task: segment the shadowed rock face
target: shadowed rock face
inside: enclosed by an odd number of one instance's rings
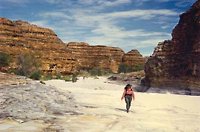
[[[92,46],[86,43],[80,42],[81,43],[75,42],[71,42],[67,44],[67,47],[73,51],[73,53],[77,59],[78,61],[78,65],[79,69],[89,69],[94,67],[106,69],[110,70],[115,73],[119,72],[118,71],[118,68],[121,62],[122,62],[122,58],[124,54],[124,52],[122,49],[115,47],[101,46],[103,45]]]
[[[200,0],[198,0],[191,8],[191,9],[184,13],[180,16],[180,20],[178,24],[174,29],[172,33],[172,40],[165,41],[161,43],[159,43],[155,50],[153,54],[148,60],[145,66],[146,77],[145,78],[145,86],[165,88],[166,87],[195,90],[200,90]]]
[[[38,59],[42,62],[41,70],[46,73],[51,73],[55,74],[57,72],[64,74],[72,73],[75,69],[76,61],[72,54],[72,52],[66,48],[65,44],[61,41],[53,31],[49,29],[39,27],[35,25],[33,25],[23,21],[11,21],[7,19],[3,18],[0,18],[0,50],[1,52],[5,52],[13,56],[14,60],[11,66],[11,68],[17,68],[16,59],[17,57],[23,53],[33,53],[38,55]]]

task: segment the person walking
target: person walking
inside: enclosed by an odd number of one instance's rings
[[[127,84],[124,89],[124,91],[121,98],[122,101],[125,97],[126,109],[126,110],[128,114],[131,104],[133,98],[134,101],[135,98],[134,91],[132,87],[132,85],[128,84]]]

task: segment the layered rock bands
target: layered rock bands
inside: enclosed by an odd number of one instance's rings
[[[113,72],[117,73],[120,64],[123,63],[133,66],[138,62],[144,64],[144,59],[138,51],[134,50],[129,53],[125,54],[124,51],[119,48],[115,47],[111,47],[105,46],[100,45],[92,46],[86,43],[80,42],[71,42],[67,44],[63,43],[53,31],[49,29],[36,26],[23,21],[12,21],[5,18],[0,18],[0,52],[4,52],[10,54],[14,59],[9,67],[14,69],[18,67],[17,63],[17,59],[21,54],[28,53],[33,53],[41,63],[40,70],[46,73],[56,74],[57,73],[66,74],[70,74],[75,72],[81,69],[85,69],[100,68],[110,70]]]
[[[76,61],[72,54],[72,52],[66,48],[65,44],[61,41],[53,31],[49,29],[39,27],[35,25],[33,25],[23,21],[11,21],[7,19],[3,18],[0,18],[0,50],[1,52],[5,52],[11,55],[14,59],[13,63],[11,65],[12,68],[16,68],[18,67],[16,58],[20,55],[26,53],[30,53],[37,54],[37,58],[41,61],[42,65],[41,66],[41,70],[44,72],[50,73],[59,72],[65,74],[70,73],[74,70],[76,65]]]
[[[178,25],[174,29],[172,33],[172,40],[165,41],[161,43],[159,43],[155,50],[153,54],[148,60],[145,67],[145,71],[146,75],[145,80],[145,85],[149,87],[170,88],[184,89],[193,90],[200,90],[200,0],[198,0],[191,8],[191,9],[181,15]]]

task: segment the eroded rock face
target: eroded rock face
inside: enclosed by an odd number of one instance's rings
[[[100,68],[110,70],[115,73],[119,72],[118,71],[118,68],[121,62],[122,62],[122,58],[124,54],[124,51],[119,48],[115,47],[102,46],[102,45],[93,46],[83,42],[71,42],[67,44],[67,47],[72,50],[73,54],[74,54],[78,61],[78,65],[79,69],[90,69],[96,67],[96,68]]]
[[[148,60],[145,67],[146,76],[145,79],[145,86],[165,88],[167,87],[170,88],[186,89],[193,90],[200,90],[200,18],[200,0],[198,0],[191,8],[191,9],[184,13],[180,16],[180,20],[178,24],[173,31],[172,36],[172,40],[166,41],[159,43],[155,50],[153,54]]]
[[[0,18],[0,51],[3,52],[10,54],[14,59],[13,63],[12,63],[10,67],[14,69],[18,67],[16,62],[16,58],[20,55],[24,53],[33,53],[38,55],[37,58],[41,61],[42,65],[41,66],[41,70],[46,73],[50,73],[55,74],[58,72],[64,74],[72,73],[74,70],[76,65],[76,61],[71,51],[67,49],[65,45],[57,36],[52,30],[46,28],[42,28],[35,25],[29,24],[28,22],[20,21],[12,21],[5,18]]]

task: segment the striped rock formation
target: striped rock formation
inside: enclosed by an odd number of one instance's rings
[[[146,76],[145,79],[144,84],[149,87],[155,87],[173,89],[185,89],[191,91],[200,91],[200,0],[198,0],[189,10],[181,15],[178,25],[174,29],[172,33],[172,40],[165,41],[161,43],[159,43],[155,50],[153,54],[148,60],[145,67]]]
[[[42,62],[40,69],[45,73],[51,73],[56,74],[54,73],[59,72],[63,74],[68,74],[73,72],[75,68],[76,64],[76,61],[72,54],[72,52],[66,48],[65,44],[62,42],[52,30],[46,28],[42,28],[35,25],[33,25],[23,21],[12,21],[5,18],[0,18],[0,51],[3,52],[10,54],[14,59],[13,63],[12,63],[10,67],[14,69],[18,67],[16,59],[19,55],[26,53],[35,54],[39,56],[35,56]]]
[[[5,67],[8,69],[16,69],[20,66],[17,63],[17,59],[21,55],[28,53],[33,54],[41,63],[40,69],[43,73],[56,75],[61,73],[62,75],[75,73],[80,70],[86,70],[94,68],[99,68],[109,70],[117,74],[119,67],[121,63],[126,63],[131,66],[135,65],[137,63],[141,64],[142,63],[144,64],[142,57],[138,52],[132,51],[126,54],[125,54],[123,50],[119,48],[100,45],[93,46],[83,42],[71,42],[67,44],[63,43],[53,31],[49,29],[36,26],[27,22],[21,21],[12,21],[8,19],[4,18],[0,18],[0,51],[8,54],[12,56],[13,60],[9,67]]]

